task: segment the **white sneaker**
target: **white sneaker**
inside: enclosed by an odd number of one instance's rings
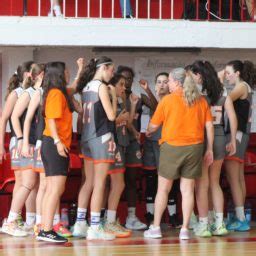
[[[34,233],[34,225],[29,226],[31,225],[29,225],[25,222],[23,227],[21,229],[25,231],[28,235],[33,235]]]
[[[194,228],[195,235],[201,237],[211,237],[212,235],[209,229],[208,224],[204,224],[199,222],[199,223],[196,228],[195,230]]]
[[[144,232],[144,237],[147,238],[162,238],[162,235],[160,227],[155,227],[152,225],[150,225],[149,229]]]
[[[75,237],[85,237],[87,236],[88,226],[86,219],[85,221],[77,221],[73,227],[73,230],[72,235]]]
[[[18,226],[17,221],[12,221],[14,222],[7,223],[7,220],[5,219],[2,226],[2,232],[16,237],[24,237],[28,235],[28,233],[23,230]]]
[[[181,240],[189,240],[190,238],[190,234],[188,229],[183,229],[183,227],[180,231],[179,238]]]
[[[109,233],[105,231],[103,227],[100,225],[99,227],[95,228],[89,227],[87,233],[87,240],[114,240],[116,238],[114,234]]]
[[[147,228],[147,225],[143,223],[135,216],[133,217],[127,217],[125,226],[127,229],[134,230],[143,230]]]

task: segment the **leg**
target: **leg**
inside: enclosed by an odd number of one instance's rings
[[[244,163],[240,163],[239,172],[240,182],[242,190],[243,197],[244,201],[243,201],[245,205],[246,195],[246,187],[244,175]]]
[[[45,173],[40,173],[40,178],[39,187],[36,199],[36,212],[37,216],[36,220],[36,224],[41,224],[42,220],[41,218],[42,214],[42,207],[43,199],[46,189],[46,182]]]
[[[15,178],[15,182],[13,192],[13,198],[15,194],[20,187],[22,183],[22,171],[16,170],[18,171],[14,171]]]
[[[37,175],[31,170],[26,170],[22,171],[22,184],[14,195],[11,206],[10,213],[8,218],[8,222],[14,221],[17,217],[17,216],[21,211],[31,191],[32,191],[36,184],[37,180]],[[11,213],[14,213],[13,217],[10,216]]]
[[[26,224],[31,227],[32,226],[34,226],[36,219],[36,200],[38,189],[38,181],[37,183],[33,189],[30,193],[25,203],[26,209]],[[36,175],[38,175],[37,173]]]
[[[43,227],[44,231],[48,231],[52,230],[54,215],[56,211],[56,207],[59,202],[60,198],[63,193],[65,188],[66,176],[51,176],[46,178],[46,190],[43,201],[43,222],[44,220]]]
[[[182,196],[182,203],[183,219],[183,223],[182,228],[184,229],[188,229],[190,217],[194,207],[194,193],[195,181],[194,179],[190,179],[184,178],[182,177],[180,181],[180,188]]]
[[[128,206],[129,209],[131,207],[134,208],[136,207],[136,195],[137,189],[136,184],[137,168],[127,168],[125,174],[126,194]]]
[[[163,177],[159,176],[158,177],[158,187],[155,202],[155,208],[154,223],[154,227],[159,227],[161,222],[161,220],[163,213],[166,208],[169,194],[173,183],[173,180],[169,180]]]

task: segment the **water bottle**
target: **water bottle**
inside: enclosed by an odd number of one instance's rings
[[[250,202],[247,202],[245,205],[245,217],[248,223],[250,223],[252,214],[252,211]]]
[[[235,212],[233,203],[231,201],[228,203],[227,210],[227,223],[231,223],[234,222],[235,216]]]
[[[68,209],[66,208],[62,208],[61,211],[61,221],[64,227],[68,227],[69,225],[68,213]]]
[[[75,224],[77,215],[77,205],[74,203],[70,205],[68,215],[69,225],[72,226]]]

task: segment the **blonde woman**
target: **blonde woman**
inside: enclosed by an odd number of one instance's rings
[[[180,239],[185,240],[190,238],[188,229],[190,217],[194,206],[194,195],[195,179],[201,176],[202,172],[203,145],[204,139],[204,131],[206,128],[207,140],[207,149],[204,158],[209,166],[213,161],[213,129],[212,118],[208,104],[204,98],[200,94],[195,83],[190,75],[186,76],[186,71],[182,68],[176,68],[171,71],[169,75],[169,81],[168,83],[171,94],[164,97],[158,106],[151,120],[145,135],[149,136],[162,125],[163,125],[160,143],[160,159],[158,175],[158,189],[155,201],[155,209],[154,222],[147,231],[144,232],[144,237],[149,238],[162,238],[160,226],[162,215],[167,205],[168,195],[172,187],[174,180],[180,178],[180,188],[182,196],[183,224],[180,233]]]

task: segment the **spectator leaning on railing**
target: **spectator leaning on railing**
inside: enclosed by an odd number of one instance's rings
[[[120,1],[120,5],[122,13],[122,17],[131,18],[133,18],[133,16],[131,4],[130,0],[118,0]],[[125,3],[126,1],[126,4]],[[126,6],[126,9],[125,7]]]

